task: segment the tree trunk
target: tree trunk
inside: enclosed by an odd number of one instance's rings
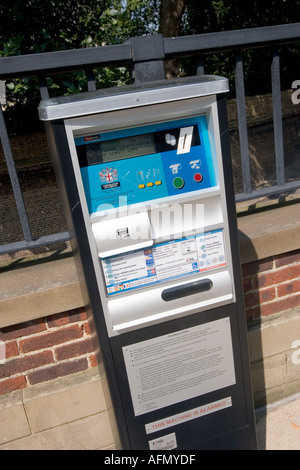
[[[160,9],[160,33],[165,37],[174,37],[180,35],[181,25],[181,21],[184,10],[186,4],[186,0],[161,0]]]
[[[165,37],[172,37],[179,36],[181,31],[181,23],[182,17],[186,4],[186,0],[161,0],[160,9],[160,23],[159,32]],[[176,60],[169,60],[165,62],[165,66],[166,78],[176,77],[179,73],[179,68]]]

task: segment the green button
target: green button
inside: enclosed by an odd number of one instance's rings
[[[184,185],[185,184],[183,179],[181,177],[178,177],[174,178],[173,182],[173,186],[178,189],[182,189]]]

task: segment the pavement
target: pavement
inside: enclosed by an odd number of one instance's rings
[[[265,408],[256,411],[258,450],[300,450],[300,393],[286,399],[268,406]]]

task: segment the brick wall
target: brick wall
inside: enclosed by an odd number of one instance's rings
[[[242,266],[243,271],[244,291],[247,320],[250,321],[254,320],[294,308],[300,306],[300,249],[292,252],[270,257],[265,259],[246,264]]]
[[[68,375],[83,371],[96,365],[96,361],[86,314],[82,308],[71,311],[1,329],[0,334],[0,339],[5,346],[6,352],[5,364],[0,365],[0,395]]]
[[[96,361],[86,314],[82,308],[10,327],[0,329],[0,341],[6,345],[6,359],[4,364],[0,365],[0,396],[5,394],[64,376],[83,371],[96,366]],[[300,305],[300,250],[268,258],[243,265],[244,290],[247,319],[249,323],[264,317],[294,308]]]

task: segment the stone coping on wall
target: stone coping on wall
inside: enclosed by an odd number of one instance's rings
[[[18,263],[17,268],[13,262],[2,271],[0,278],[0,328],[17,324],[84,306],[82,298],[74,261],[71,252],[67,252],[54,257],[44,258],[33,261]],[[281,207],[270,208],[263,206],[259,211],[252,213],[243,211],[243,207],[238,206],[238,223],[241,259],[242,264],[299,249],[300,245],[300,203],[297,199]]]

